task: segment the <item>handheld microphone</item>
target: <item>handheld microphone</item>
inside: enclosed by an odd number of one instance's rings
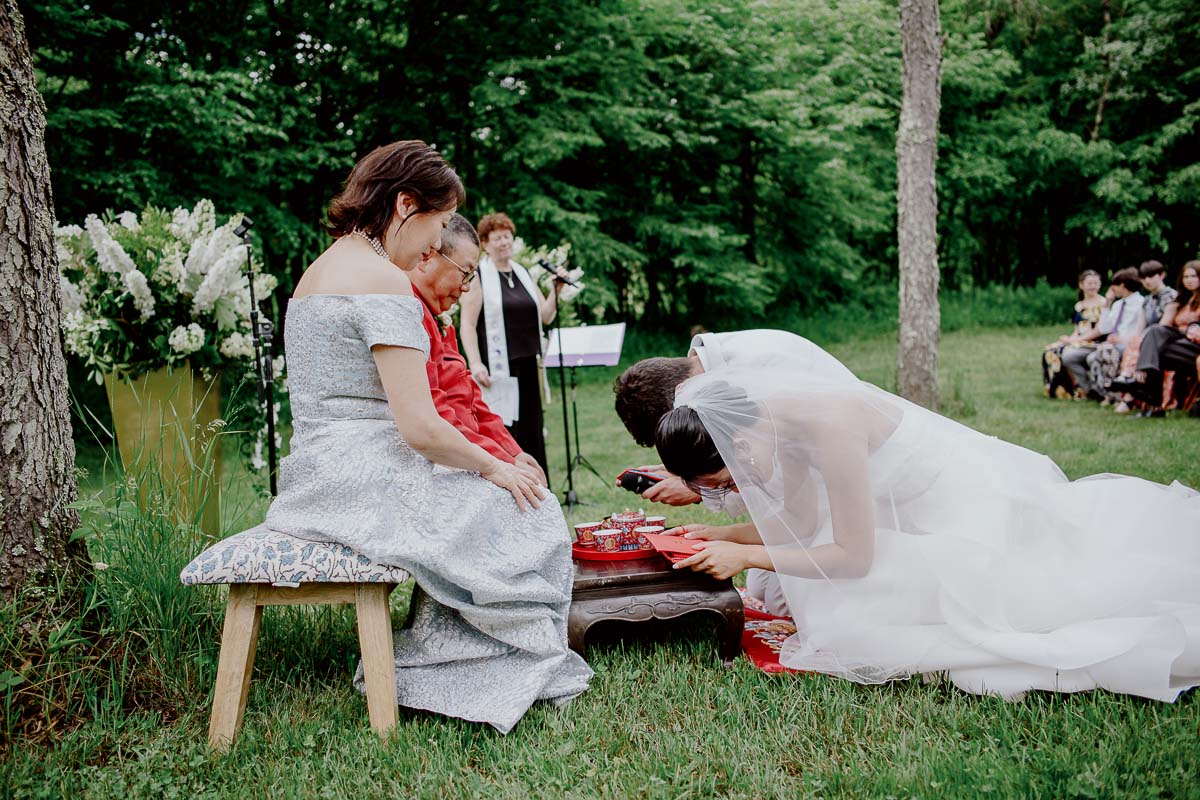
[[[544,258],[538,259],[537,264],[551,274],[554,278],[554,280],[570,286],[578,288],[578,285],[572,280],[558,276],[556,272],[557,267]]]

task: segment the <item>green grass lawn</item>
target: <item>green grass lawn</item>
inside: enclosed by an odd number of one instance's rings
[[[348,611],[267,610],[244,730],[228,756],[209,755],[204,744],[215,647],[216,617],[204,621],[208,637],[196,646],[162,650],[162,672],[195,675],[178,683],[154,711],[113,711],[60,737],[51,748],[12,752],[0,768],[0,795],[112,797],[550,797],[797,797],[801,796],[1200,797],[1200,706],[1194,691],[1173,706],[1096,692],[1073,696],[1033,694],[1016,703],[966,695],[943,683],[903,682],[867,688],[823,676],[767,676],[743,661],[727,669],[717,662],[714,632],[702,624],[682,624],[650,642],[615,635],[588,654],[596,675],[591,690],[565,711],[537,706],[507,738],[483,726],[406,712],[393,738],[382,744],[368,731],[364,701],[348,686],[356,639]],[[941,346],[945,410],[970,426],[1051,455],[1072,478],[1104,471],[1200,486],[1200,419],[1125,419],[1091,403],[1052,402],[1042,398],[1037,355],[1058,329],[962,331],[947,335]],[[607,480],[577,473],[575,486],[586,505],[568,515],[575,522],[641,503],[610,483],[620,468],[657,460],[630,440],[612,410],[611,380],[617,370],[585,370],[578,393],[583,453]],[[890,337],[834,346],[831,350],[861,377],[889,389],[894,383],[895,341]],[[245,476],[231,466],[226,473],[228,527],[255,523],[264,503],[246,489]],[[556,490],[564,488],[561,413],[557,403],[546,409]],[[106,554],[116,570],[135,568],[122,560],[122,544],[109,537]],[[146,638],[167,637],[156,611],[147,610]],[[203,610],[210,616],[220,600],[218,590],[204,588]],[[85,451],[93,466],[89,486],[102,487],[98,456]],[[703,519],[703,511],[670,511],[670,521]],[[159,571],[169,585],[176,563],[165,558]],[[401,614],[406,598],[401,590],[394,609]]]

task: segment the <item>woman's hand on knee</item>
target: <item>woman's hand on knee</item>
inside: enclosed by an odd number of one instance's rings
[[[545,474],[540,465],[533,457],[526,453],[522,452],[515,457],[514,462],[517,467],[522,469],[533,477],[538,484],[543,487],[548,487],[548,481]]]
[[[546,496],[538,485],[536,478],[525,468],[503,462],[498,459],[493,459],[493,463],[479,474],[496,485],[510,492],[522,511],[528,511],[529,507],[540,508],[540,503]]]

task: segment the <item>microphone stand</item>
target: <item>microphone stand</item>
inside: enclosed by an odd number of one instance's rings
[[[558,359],[560,390],[562,402],[565,447],[566,451],[567,483],[568,487],[564,496],[564,502],[569,510],[580,504],[573,486],[573,462],[571,450],[571,434],[567,403],[566,380],[561,333],[561,328],[559,300],[559,283],[561,279],[551,270],[554,280],[551,290],[554,294],[555,302],[555,321],[554,331],[558,339]]]
[[[566,449],[567,477],[568,488],[565,494],[565,502],[568,509],[586,504],[579,500],[573,486],[573,474],[576,467],[581,466],[589,470],[607,487],[607,483],[592,464],[583,455],[578,426],[578,414],[576,402],[576,367],[571,366],[570,416],[568,410],[565,369],[562,344],[558,284],[574,285],[558,276],[546,262],[541,265],[554,276],[555,314],[554,332],[558,335],[558,362],[560,381],[560,389],[563,405],[564,440]],[[576,451],[572,457],[571,444],[571,426],[570,421],[573,416]]]
[[[272,496],[277,496],[277,458],[275,438],[274,391],[273,363],[270,354],[274,325],[269,319],[259,320],[259,313],[254,290],[254,276],[251,257],[252,247],[250,228],[253,224],[248,217],[244,217],[234,233],[242,237],[246,250],[246,271],[250,296],[250,319],[255,358],[255,372],[258,403],[266,409],[269,483]]]

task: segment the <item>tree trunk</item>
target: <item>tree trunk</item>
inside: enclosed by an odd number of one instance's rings
[[[898,192],[899,307],[898,390],[903,397],[932,409],[938,408],[937,358],[940,321],[938,290],[936,163],[940,92],[941,45],[938,0],[900,0],[903,96],[897,140]]]
[[[8,600],[25,587],[50,585],[65,577],[64,587],[78,587],[87,562],[84,542],[69,540],[79,521],[77,512],[67,507],[77,497],[67,383],[60,331],[60,290],[49,167],[44,146],[45,106],[37,90],[22,18],[14,0],[0,0],[0,341],[0,599]]]

